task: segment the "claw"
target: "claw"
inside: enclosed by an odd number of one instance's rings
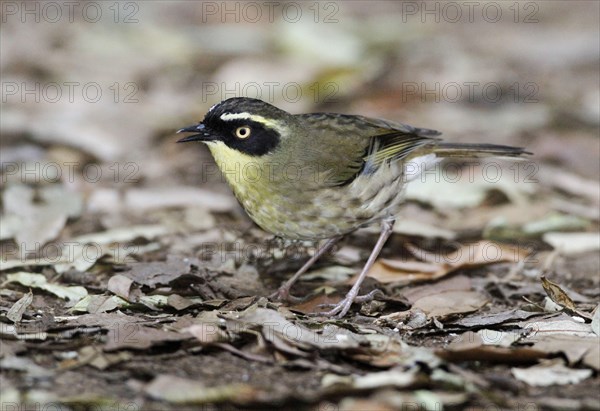
[[[382,220],[381,230],[379,238],[359,276],[350,290],[342,300],[329,311],[310,314],[316,316],[322,316],[342,318],[347,314],[354,302],[362,303],[372,300],[380,290],[374,290],[367,294],[362,296],[357,295],[361,285],[382,249],[384,244],[393,231],[394,219]],[[280,300],[295,301],[293,300],[303,301],[295,297],[290,295],[289,290],[301,274],[307,271],[310,266],[326,251],[331,248],[340,237],[335,237],[328,240],[326,244],[291,278],[275,293],[270,297]]]
[[[316,316],[325,316],[329,317],[334,316],[339,319],[343,318],[347,313],[351,307],[353,303],[363,303],[372,301],[377,294],[382,294],[381,290],[376,289],[364,295],[353,295],[352,290],[347,294],[345,298],[336,304],[323,304],[319,305],[319,308],[324,308],[333,307],[329,311],[310,314]]]
[[[380,236],[368,259],[359,276],[352,287],[343,300],[342,300],[329,311],[315,314],[321,316],[335,316],[342,319],[349,310],[353,302],[364,302],[373,299],[374,295],[380,290],[375,290],[364,296],[360,296],[358,295],[360,287],[370,269],[373,265],[387,239],[391,235],[394,223],[394,220],[384,220],[382,224]]]
[[[296,304],[304,302],[304,298],[294,296],[294,295],[290,294],[290,288],[284,285],[279,288],[276,292],[272,293],[269,297],[269,299],[277,301],[286,302],[290,302]]]
[[[304,273],[324,254],[342,237],[340,236],[329,239],[321,248],[319,248],[315,253],[298,271],[275,292],[268,297],[278,301],[288,301],[294,303],[300,303],[304,301],[304,299],[291,295],[290,290],[299,277]]]

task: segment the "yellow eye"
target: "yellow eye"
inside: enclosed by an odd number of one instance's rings
[[[248,126],[241,126],[236,129],[235,132],[236,137],[240,138],[241,139],[245,139],[249,137],[251,133],[251,128]]]

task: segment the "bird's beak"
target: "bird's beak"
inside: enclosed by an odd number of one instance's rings
[[[178,130],[177,133],[190,132],[197,133],[190,136],[185,137],[178,140],[177,143],[189,142],[194,141],[208,141],[212,139],[209,131],[202,122],[195,125],[185,127]]]

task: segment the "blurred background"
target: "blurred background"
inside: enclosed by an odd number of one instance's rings
[[[38,409],[49,403],[53,409],[241,409],[245,406],[323,409],[404,409],[501,409],[597,409],[598,375],[597,320],[588,325],[600,293],[600,28],[599,1],[77,1],[5,1],[0,1],[0,206],[0,396],[10,409]],[[361,291],[379,287],[385,294],[342,322],[294,314],[317,311],[320,303],[339,301],[376,242],[377,233],[359,232],[342,241],[338,250],[307,273],[292,291],[299,296],[315,296],[299,306],[277,305],[264,299],[304,262],[311,245],[285,248],[253,225],[240,207],[203,144],[176,144],[175,130],[198,122],[212,105],[234,96],[256,97],[294,113],[330,111],[378,117],[442,131],[448,141],[506,144],[525,147],[534,154],[519,162],[493,160],[444,164],[409,184],[401,217]],[[294,316],[329,344],[287,332]],[[526,369],[515,368],[548,356],[548,361]],[[270,317],[247,315],[259,305]],[[281,334],[265,325],[284,322]],[[555,281],[549,292],[540,277]]]
[[[600,111],[599,2],[590,1],[458,2],[380,1],[270,2],[153,1],[93,2],[18,2],[2,1],[1,50],[2,103],[1,107],[2,225],[0,232],[5,259],[36,255],[48,244],[84,234],[128,226],[159,225],[169,234],[201,233],[223,221],[248,223],[202,145],[176,145],[175,129],[200,121],[209,107],[225,98],[243,96],[260,98],[292,112],[333,111],[380,117],[442,131],[447,140],[523,145],[536,154],[525,163],[507,169],[494,185],[444,179],[409,189],[409,199],[414,200],[406,215],[437,226],[460,232],[478,229],[498,237],[539,238],[549,232],[593,233],[598,230],[599,126]],[[597,247],[588,235],[584,250]]]

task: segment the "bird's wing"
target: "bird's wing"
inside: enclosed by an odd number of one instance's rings
[[[322,140],[314,145],[315,149],[311,149],[310,145],[304,148],[308,161],[317,162],[322,170],[327,170],[327,176],[321,181],[326,181],[328,185],[339,186],[350,184],[359,174],[375,172],[382,164],[390,161],[401,160],[418,148],[436,141],[440,133],[434,130],[416,128],[405,124],[360,116],[323,113],[314,114],[298,115],[307,126],[311,138]]]

